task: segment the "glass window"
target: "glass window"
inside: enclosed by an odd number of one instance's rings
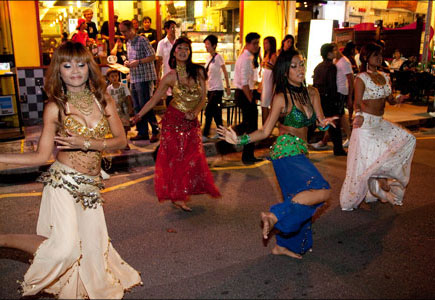
[[[218,45],[217,50],[224,58],[226,62],[236,61],[236,54],[240,46],[238,32],[240,31],[239,12],[239,1],[159,1],[160,7],[162,37],[164,37],[164,23],[169,20],[174,20],[177,24],[176,36],[184,35],[192,40],[192,47],[193,53],[192,58],[194,62],[200,63],[204,63],[208,54],[205,49],[203,41],[208,34],[215,34],[218,38]]]

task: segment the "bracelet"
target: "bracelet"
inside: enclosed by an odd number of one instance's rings
[[[318,129],[322,131],[327,131],[329,129],[330,125],[329,124],[324,127],[322,127],[318,126]]]
[[[249,144],[251,141],[251,139],[249,135],[248,134],[244,134],[244,135],[237,137],[237,144],[240,145],[244,146],[245,145]]]
[[[91,145],[91,141],[89,140],[84,140],[83,145],[83,151],[88,151],[88,149],[89,149]]]
[[[107,146],[106,139],[104,139],[102,145],[102,151],[104,151],[105,150]]]

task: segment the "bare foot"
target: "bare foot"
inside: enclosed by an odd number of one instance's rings
[[[189,207],[188,207],[184,201],[174,201],[176,202],[172,202],[175,207],[182,209],[182,210],[187,212],[191,212],[193,210]]]
[[[272,250],[272,254],[277,255],[285,255],[294,258],[298,259],[302,259],[302,256],[299,254],[293,252],[283,247],[276,245]]]
[[[263,237],[264,239],[268,239],[268,236],[270,232],[278,220],[276,216],[273,213],[269,212],[263,212],[261,213],[262,227],[262,231]]]

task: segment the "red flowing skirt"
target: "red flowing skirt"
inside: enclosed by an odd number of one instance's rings
[[[188,201],[189,195],[204,194],[209,194],[213,197],[221,197],[220,193],[214,184],[214,180],[207,163],[201,139],[201,132],[200,125],[197,119],[193,120],[189,120],[185,119],[185,114],[171,106],[169,106],[161,121],[162,125],[160,145],[155,166],[155,191],[159,201],[169,200],[174,201]]]

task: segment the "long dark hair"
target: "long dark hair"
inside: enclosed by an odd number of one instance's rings
[[[276,41],[275,37],[271,36],[269,36],[263,39],[266,40],[269,42],[270,46],[270,50],[268,51],[265,50],[264,54],[264,58],[268,57],[270,59],[273,54],[276,53]]]
[[[377,55],[382,52],[382,50],[381,46],[373,42],[365,45],[361,48],[360,57],[361,64],[360,71],[363,72],[367,71],[367,67],[369,59],[373,54]]]
[[[273,69],[273,78],[275,90],[274,94],[284,93],[286,111],[288,106],[287,90],[293,98],[292,91],[300,90],[299,93],[302,92],[304,98],[309,100],[308,92],[304,82],[301,85],[301,87],[295,87],[291,86],[288,80],[291,62],[294,56],[298,56],[302,54],[295,48],[291,48],[286,51],[282,51],[278,57]]]
[[[186,69],[188,76],[188,78],[193,78],[196,82],[198,77],[199,72],[203,78],[204,76],[204,80],[207,80],[207,75],[204,68],[200,65],[192,63],[192,53],[191,40],[186,37],[180,37],[174,43],[170,52],[169,63],[170,68],[175,70],[177,65],[176,60],[174,53],[175,53],[175,49],[181,44],[185,44],[188,45],[189,49],[189,54],[188,58],[185,63],[186,65]],[[203,70],[201,72],[201,74],[199,70]]]
[[[107,105],[105,97],[106,83],[98,65],[96,63],[90,51],[80,43],[76,43],[68,41],[57,48],[54,53],[49,67],[46,74],[45,79],[44,89],[47,94],[49,101],[55,102],[61,111],[65,111],[65,105],[67,101],[66,91],[66,86],[61,77],[60,72],[60,67],[63,62],[69,62],[75,60],[88,64],[88,79],[86,83],[87,88],[91,91],[102,105],[103,109]]]
[[[284,45],[285,41],[289,40],[290,38],[292,41],[292,45],[289,50],[296,50],[295,45],[295,40],[293,36],[294,35],[288,34],[287,34],[282,41],[281,46],[280,52],[284,51]]]

